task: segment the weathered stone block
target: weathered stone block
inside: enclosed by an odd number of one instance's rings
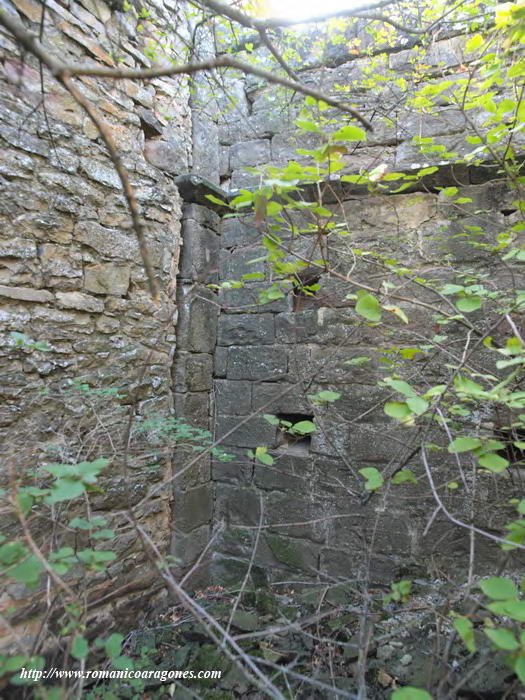
[[[0,258],[9,258],[30,259],[36,257],[36,247],[35,242],[29,239],[21,238],[11,238],[8,240],[4,240],[0,241]]]
[[[282,382],[259,382],[253,386],[252,397],[252,406],[254,410],[265,407],[264,412],[269,413],[300,413],[307,412],[311,409],[311,405],[299,386]]]
[[[260,164],[267,163],[271,160],[270,142],[266,139],[253,140],[246,141],[234,144],[230,149],[229,157],[231,170],[241,169],[247,167],[252,167]]]
[[[207,391],[211,388],[212,382],[212,376],[213,358],[211,354],[178,352],[176,356],[174,373],[175,390],[181,392],[192,391],[196,392]]]
[[[282,346],[261,347],[257,346],[244,346],[240,347],[232,347],[228,348],[227,379],[236,379],[267,380],[286,374],[288,369],[288,361],[286,349]]]
[[[88,291],[97,294],[106,294],[120,296],[124,295],[128,292],[130,277],[130,266],[121,266],[111,263],[106,263],[88,267],[84,270],[84,288]]]
[[[221,225],[221,219],[218,214],[208,207],[193,203],[185,203],[183,210],[183,220],[189,219],[193,220],[205,227],[211,229],[216,232],[218,231]]]
[[[275,426],[271,426],[265,419],[260,416],[254,416],[240,426],[241,416],[228,416],[226,415],[217,417],[216,434],[216,439],[224,438],[223,445],[230,445],[249,448],[273,444],[275,440],[276,434]]]
[[[318,572],[318,549],[309,542],[304,542],[297,539],[283,537],[270,533],[265,535],[265,540],[278,563],[292,569],[298,569],[308,573],[310,576],[315,577]]]
[[[265,266],[263,260],[256,263],[249,262],[264,254],[263,248],[257,247],[250,247],[248,248],[236,248],[230,251],[226,250],[222,250],[220,255],[219,276],[220,280],[241,280],[243,275],[253,273],[264,274]]]
[[[213,510],[212,485],[203,485],[182,493],[175,491],[174,498],[174,526],[176,529],[186,533],[194,530],[199,527],[210,523]]]
[[[24,287],[13,287],[4,285],[0,285],[0,296],[17,300],[40,303],[47,303],[54,300],[53,294],[48,291]]]
[[[214,368],[213,372],[215,377],[222,378],[226,377],[227,369],[227,365],[228,349],[224,347],[217,346],[213,357],[214,363]]]
[[[224,451],[235,458],[230,461],[220,461],[214,457],[212,460],[212,480],[230,483],[247,485],[251,482],[253,469],[253,461],[247,454],[247,449],[226,446]]]
[[[104,311],[104,304],[101,300],[84,293],[78,292],[57,292],[56,297],[58,308],[75,309],[88,312],[101,313]]]
[[[185,393],[175,393],[173,398],[174,402],[175,413],[177,417],[183,419],[190,424],[205,429],[209,429],[210,424],[209,411],[209,396],[208,392],[189,392]]]
[[[230,248],[234,246],[246,245],[260,239],[262,233],[256,228],[254,220],[250,217],[236,217],[224,219],[221,224],[222,244],[225,248]]]
[[[314,542],[324,542],[326,537],[327,525],[323,518],[330,515],[329,509],[321,502],[313,502],[307,499],[306,493],[303,501],[300,497],[301,493],[297,498],[287,493],[269,493],[266,500],[265,519],[271,531],[286,536],[307,538]]]
[[[184,144],[174,141],[147,141],[144,145],[144,158],[153,166],[173,175],[180,175],[188,170],[188,158]]]
[[[132,232],[126,235],[114,229],[105,228],[94,221],[82,221],[76,226],[74,236],[76,240],[92,248],[105,257],[112,258],[121,258],[125,260],[137,260],[139,251],[137,242]]]
[[[240,345],[266,345],[271,344],[275,341],[274,326],[274,316],[271,314],[257,314],[245,315],[237,314],[228,316],[223,314],[219,319],[218,332],[218,344],[223,346]]]
[[[251,382],[245,381],[221,380],[214,380],[215,398],[215,404],[218,414],[240,415],[248,415],[251,411],[251,402],[252,386]]]
[[[181,350],[198,353],[213,353],[216,345],[218,314],[216,303],[216,297],[211,290],[201,287],[196,290],[193,285],[188,288],[183,286],[180,288],[181,294],[179,298],[179,320],[178,343]]]
[[[264,465],[257,462],[254,466],[254,483],[258,486],[266,490],[278,490],[290,493],[301,493],[310,491],[309,482],[310,478],[307,472],[306,475],[294,474],[285,468],[283,461],[277,452],[272,452],[275,461],[273,465]]]
[[[196,561],[204,550],[209,541],[210,535],[210,529],[208,525],[204,525],[187,534],[174,532],[171,545],[171,554],[180,560],[181,566],[187,566]]]
[[[259,303],[260,294],[263,290],[267,289],[267,285],[249,284],[242,288],[226,290],[222,289],[219,292],[219,301],[223,309],[228,313],[245,313],[249,311],[253,313],[261,313],[268,312],[277,313],[287,311],[291,311],[292,305],[292,295],[286,294],[284,298],[279,299],[263,304]]]
[[[232,486],[220,483],[216,485],[215,498],[215,518],[219,520],[223,519],[227,522],[233,525],[258,525],[260,517],[260,500],[259,496],[253,489],[236,486]]]
[[[185,219],[182,225],[182,236],[183,242],[180,261],[180,279],[209,283],[216,282],[217,278],[219,247],[219,239],[215,232],[202,226],[193,219]]]
[[[122,189],[121,181],[114,167],[102,163],[90,157],[88,158],[81,158],[81,169],[90,179],[102,185],[116,189]]]

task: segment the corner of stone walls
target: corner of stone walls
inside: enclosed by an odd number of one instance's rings
[[[178,307],[177,346],[172,373],[174,410],[176,417],[213,435],[213,403],[212,384],[213,360],[216,343],[219,308],[216,294],[207,286],[218,281],[219,231],[220,217],[210,209],[198,204],[188,203],[183,205],[182,226],[182,250],[177,291]],[[173,459],[173,507],[171,553],[176,557],[181,571],[186,571],[194,565],[209,543],[212,530],[214,493],[211,478],[211,454],[200,456],[181,447],[174,450]],[[208,581],[207,558],[205,555],[202,562],[194,569],[189,583],[193,586],[205,585]]]

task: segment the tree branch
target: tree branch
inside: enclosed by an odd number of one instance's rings
[[[223,56],[202,61],[142,70],[130,69],[114,69],[95,66],[71,65],[60,63],[44,49],[33,34],[26,30],[22,24],[6,13],[0,13],[0,24],[10,31],[23,47],[38,58],[51,72],[53,76],[63,84],[64,78],[75,76],[87,76],[114,79],[126,78],[131,79],[149,79],[157,77],[166,77],[182,74],[189,74],[221,67],[227,67],[236,69],[244,73],[256,75],[273,84],[277,84],[318,100],[349,114],[363,125],[369,131],[374,131],[371,123],[358,111],[349,105],[339,101],[320,91],[308,87],[296,81],[275,74],[229,56]]]
[[[134,231],[136,235],[143,264],[147,274],[150,292],[155,303],[159,304],[160,292],[145,240],[144,229],[134,191],[127,171],[123,164],[109,129],[96,109],[74,84],[71,80],[71,73],[47,51],[42,46],[33,34],[26,30],[22,24],[12,17],[4,12],[0,12],[0,24],[10,31],[23,48],[34,55],[39,61],[49,69],[52,74],[63,86],[83,109],[96,126],[105,144],[120,179],[131,216]]]

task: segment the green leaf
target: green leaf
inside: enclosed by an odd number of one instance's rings
[[[396,689],[391,696],[391,700],[432,700],[432,696],[425,690],[407,686],[403,688]]]
[[[359,469],[359,473],[363,475],[366,480],[365,489],[369,491],[374,491],[383,486],[384,480],[380,472],[376,468],[370,467]]]
[[[25,584],[30,587],[36,586],[38,584],[40,576],[44,569],[43,565],[35,555],[31,555],[19,563],[8,571],[8,576]]]
[[[417,480],[413,473],[410,469],[402,469],[393,476],[391,480],[393,484],[401,484],[407,482],[409,482],[417,484]]]
[[[495,473],[499,473],[505,470],[509,465],[508,460],[494,453],[487,453],[478,457],[478,461],[480,465],[486,468]]]
[[[473,624],[467,617],[456,615],[453,620],[453,624],[457,632],[463,641],[468,651],[472,653],[476,651],[476,645],[474,637]]]
[[[484,629],[485,633],[498,649],[506,651],[514,651],[520,648],[520,646],[514,634],[511,630],[504,628],[500,628],[498,629]]]
[[[365,131],[361,128],[353,125],[348,125],[341,128],[337,131],[331,136],[332,141],[359,141],[366,140],[366,135]]]
[[[525,655],[521,654],[515,659],[513,667],[515,672],[522,684],[525,684]]]
[[[384,309],[393,313],[399,318],[406,324],[408,324],[409,320],[405,313],[400,307],[392,305],[383,305]]]
[[[449,453],[460,453],[464,452],[471,451],[477,448],[482,444],[481,440],[477,438],[465,437],[458,437],[451,442],[447,448]]]
[[[302,435],[310,434],[316,431],[316,427],[314,423],[308,420],[304,420],[294,424],[290,430],[290,432],[296,433]]]
[[[514,583],[507,578],[499,577],[493,577],[483,581],[479,584],[484,594],[495,600],[505,600],[517,597],[518,591]]]
[[[525,622],[525,600],[498,600],[498,601],[491,603],[487,606],[490,610],[496,614],[506,616],[518,622]]]
[[[396,391],[408,397],[415,397],[416,393],[414,389],[406,382],[402,380],[397,380],[388,378],[384,381]]]
[[[313,395],[309,395],[309,398],[317,402],[330,403],[337,401],[341,397],[341,393],[325,390]]]
[[[268,454],[268,447],[257,447],[255,451],[255,458],[263,464],[270,466],[274,463],[274,459]]]
[[[466,42],[466,52],[472,52],[481,47],[485,42],[484,38],[479,34],[477,34],[472,37]]]
[[[405,402],[387,402],[384,407],[384,412],[389,416],[397,419],[402,420],[406,418],[412,414],[412,412]]]
[[[463,312],[468,313],[479,309],[482,305],[483,300],[482,297],[476,296],[466,296],[459,299],[456,305],[459,310]]]
[[[360,289],[357,293],[358,298],[355,309],[357,313],[372,322],[378,322],[381,318],[381,309],[378,300],[372,295]]]
[[[454,186],[450,186],[452,187],[447,187],[442,189],[441,192],[444,196],[449,197],[451,197],[457,194],[458,190],[458,188]]]
[[[78,660],[86,658],[89,652],[89,645],[86,639],[82,635],[78,635],[74,637],[70,652],[72,657]]]
[[[421,415],[425,413],[429,406],[428,402],[424,399],[420,397],[411,397],[406,399],[406,403],[409,408],[413,412],[417,415]]]
[[[211,194],[206,194],[205,197],[211,202],[219,205],[228,207],[229,206],[226,202]]]
[[[266,421],[272,425],[279,425],[280,421],[277,417],[271,414],[263,414],[263,416],[262,416]]]
[[[85,490],[85,486],[81,480],[63,479],[58,479],[51,489],[50,495],[45,498],[45,502],[52,504],[61,501],[74,499],[83,494]]]
[[[461,375],[457,375],[454,380],[455,389],[460,393],[468,394],[476,396],[485,396],[486,392],[481,385]]]
[[[106,653],[110,659],[114,659],[120,655],[124,636],[121,634],[114,633],[106,640],[105,645],[104,644]]]
[[[0,547],[0,563],[9,566],[13,564],[29,552],[26,547],[22,542],[16,541],[11,541],[4,544]]]

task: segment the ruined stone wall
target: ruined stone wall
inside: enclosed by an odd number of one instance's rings
[[[0,93],[0,201],[0,339],[0,415],[3,482],[41,464],[108,457],[112,460],[102,481],[103,493],[92,495],[92,514],[101,516],[139,502],[151,487],[170,477],[172,461],[164,450],[156,459],[139,435],[131,444],[128,473],[122,471],[126,421],[130,407],[140,415],[155,411],[170,415],[173,411],[171,372],[176,341],[176,276],[178,272],[182,205],[173,177],[191,168],[191,120],[188,88],[184,78],[110,82],[88,77],[77,80],[78,88],[96,105],[114,139],[131,178],[146,225],[146,241],[162,291],[160,307],[151,302],[138,247],[117,173],[93,124],[74,101],[44,70],[42,81],[38,65],[3,33]],[[114,10],[112,4],[97,0],[62,3],[48,0],[43,25],[43,43],[61,59],[111,66],[149,67],[156,21],[166,28],[178,21],[179,33],[185,29],[171,0],[152,3],[150,19],[138,20],[135,13]],[[91,613],[105,630],[116,620],[121,624],[135,623],[145,604],[160,588],[135,534],[124,528],[111,546],[120,557],[104,576],[94,575],[89,596]],[[47,607],[43,589],[31,594],[21,585],[2,593],[2,607],[17,606],[21,634],[35,632]],[[170,489],[165,488],[137,512],[164,552],[170,540]],[[38,35],[43,12],[42,3],[30,0],[2,3],[2,11],[13,13]],[[47,346],[46,351],[26,344],[18,345],[12,331]],[[177,44],[165,50],[178,52]],[[11,535],[13,525],[4,523]]]
[[[459,492],[442,490],[447,481],[457,477],[454,461],[446,451],[447,434],[437,425],[422,439],[417,426],[404,428],[384,414],[385,388],[377,383],[400,368],[422,390],[441,381],[443,366],[451,359],[443,352],[410,352],[441,331],[431,308],[444,302],[435,294],[407,283],[402,292],[428,303],[431,309],[395,302],[407,315],[408,325],[391,314],[379,328],[366,323],[344,298],[356,289],[331,273],[319,274],[320,288],[313,297],[288,296],[260,306],[258,293],[271,282],[271,271],[265,266],[260,227],[248,216],[223,219],[219,281],[240,280],[245,273],[263,273],[267,282],[247,282],[243,288],[219,291],[220,312],[214,374],[217,439],[225,435],[224,448],[236,455],[233,463],[213,463],[213,477],[216,482],[214,520],[219,528],[211,572],[217,584],[241,581],[251,560],[258,577],[278,581],[314,580],[328,584],[343,580],[371,580],[379,583],[414,575],[429,577],[444,571],[459,575],[468,562],[468,532],[454,527],[442,514],[429,521],[435,506],[416,447],[424,438],[438,447],[430,456],[447,508],[483,528],[499,528],[485,504],[493,487],[493,476],[481,474],[473,515]],[[495,243],[497,234],[517,218],[512,196],[490,163],[451,167],[449,152],[463,154],[473,149],[465,138],[473,132],[461,112],[444,99],[435,115],[418,115],[403,97],[418,53],[401,47],[379,60],[384,83],[369,90],[357,89],[371,68],[367,58],[302,73],[301,78],[329,91],[335,83],[350,88],[346,97],[371,119],[375,131],[344,156],[346,174],[386,164],[389,171],[411,171],[432,163],[439,169],[408,194],[375,194],[333,181],[322,186],[323,204],[335,213],[349,236],[328,238],[328,264],[342,278],[351,270],[353,277],[377,289],[384,282],[398,282],[380,264],[357,262],[350,248],[372,251],[411,269],[411,275],[438,283],[458,281],[455,270],[486,274],[495,288],[509,285],[511,272],[467,238],[465,226],[478,226],[487,233],[477,243]],[[282,102],[275,88],[240,80],[231,85],[237,101],[220,126],[222,185],[233,189],[258,186],[261,177],[248,168],[308,159],[294,148],[313,148],[321,143],[317,135],[300,133],[294,123],[302,98]],[[438,76],[461,77],[465,60],[462,37],[436,42],[425,60]],[[373,466],[387,475],[401,465],[411,468],[419,481],[399,487],[391,483],[370,498],[358,469]],[[313,420],[318,429],[308,440],[288,441],[261,414],[272,414],[286,421]],[[285,228],[277,232],[287,248],[311,260],[321,257],[318,237],[293,237]],[[434,136],[446,148],[422,155],[412,137]],[[481,538],[477,555],[481,568],[493,562],[498,550]],[[334,405],[318,405],[308,397],[324,389],[342,393]],[[275,462],[270,467],[247,455],[260,446],[267,446]],[[480,372],[494,372],[493,358],[481,351],[473,363]],[[466,205],[454,207],[439,190],[453,184]],[[293,219],[299,230],[315,223],[306,213]],[[461,344],[462,330],[448,326],[444,332]],[[491,319],[474,314],[476,323],[489,324]],[[472,417],[474,421],[492,421],[490,415]]]

